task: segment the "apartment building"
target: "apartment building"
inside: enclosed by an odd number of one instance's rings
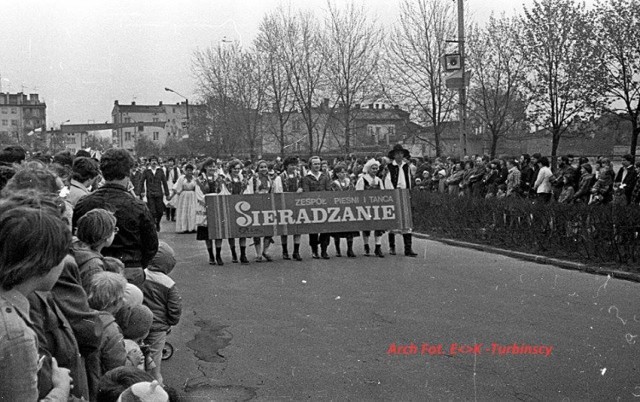
[[[0,136],[13,139],[20,143],[24,141],[27,134],[36,129],[40,129],[44,130],[46,127],[46,104],[40,101],[38,94],[25,94],[21,92],[15,94],[0,92]]]
[[[130,104],[120,104],[117,99],[112,110],[112,123],[146,123],[150,122],[159,123],[165,123],[164,127],[139,125],[133,127],[117,128],[113,130],[113,145],[133,152],[135,146],[136,140],[143,136],[159,145],[163,145],[169,137],[180,139],[188,135],[188,130],[187,107],[192,108],[194,105],[187,106],[186,102],[171,104],[165,104],[161,101],[156,105],[139,105],[134,102]]]

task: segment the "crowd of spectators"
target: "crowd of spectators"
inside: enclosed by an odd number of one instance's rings
[[[181,313],[181,297],[168,275],[176,263],[173,250],[167,244],[158,241],[155,221],[146,205],[129,192],[131,170],[135,161],[126,151],[115,149],[106,151],[99,162],[88,155],[57,154],[54,158],[28,156],[20,147],[10,147],[0,151],[0,371],[0,401],[69,400],[108,401],[152,400],[157,401],[177,400],[176,392],[165,384],[161,371],[161,356],[167,332],[178,323]]]

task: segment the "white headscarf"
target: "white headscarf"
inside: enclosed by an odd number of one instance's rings
[[[370,170],[371,167],[375,165],[379,167],[380,166],[380,162],[379,162],[375,159],[369,159],[365,164],[363,168],[363,173],[365,174],[369,174]]]

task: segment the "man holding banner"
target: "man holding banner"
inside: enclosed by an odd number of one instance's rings
[[[411,189],[412,179],[409,165],[410,153],[408,150],[403,148],[401,144],[396,144],[390,152],[389,150],[388,157],[393,161],[387,165],[389,172],[385,178],[384,189]],[[417,255],[412,249],[412,235],[410,230],[402,231],[405,251],[405,256],[416,257]],[[396,255],[395,242],[395,235],[393,231],[390,231],[388,236],[390,249],[389,254]]]
[[[331,179],[321,172],[321,159],[317,156],[312,156],[309,161],[310,169],[303,178],[302,182],[303,192],[331,191]],[[330,235],[327,233],[316,234],[318,233],[309,234],[309,243],[312,250],[312,257],[315,259],[319,259],[318,250],[318,245],[320,245],[321,251],[321,257],[324,259],[330,259],[327,253],[327,249],[330,242]]]

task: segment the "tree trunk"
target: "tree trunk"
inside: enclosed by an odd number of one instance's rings
[[[630,153],[634,158],[635,160],[636,153],[636,149],[638,140],[638,136],[640,133],[640,129],[638,126],[638,122],[637,118],[635,119],[631,119],[632,129],[631,142],[630,149]]]
[[[351,144],[350,117],[350,108],[346,106],[345,115],[345,153],[348,155],[351,151]]]
[[[441,156],[440,147],[440,127],[441,126],[438,125],[434,126],[434,135],[435,149],[436,157],[440,157]]]
[[[556,166],[557,152],[560,140],[561,135],[560,132],[560,128],[553,128],[552,133],[552,140],[551,159],[550,163],[553,170],[555,170]]]
[[[493,133],[492,131],[491,136],[491,142],[490,155],[491,159],[495,159],[497,147],[499,136],[497,133]]]

